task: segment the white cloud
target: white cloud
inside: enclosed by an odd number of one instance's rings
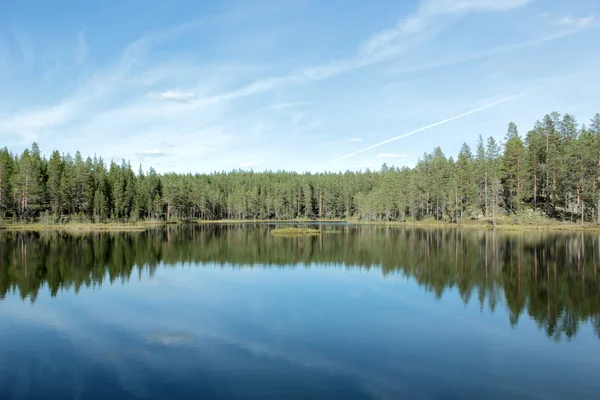
[[[114,98],[125,89],[123,85],[135,78],[146,73],[151,74],[153,68],[144,68],[143,61],[155,44],[165,42],[187,31],[186,27],[172,29],[142,38],[132,43],[122,52],[119,62],[112,67],[96,74],[68,97],[55,104],[51,104],[32,110],[19,110],[0,122],[0,130],[22,135],[27,140],[35,139],[41,133],[50,133],[64,128],[75,121],[88,120],[82,128],[106,129],[105,125],[118,126],[123,130],[132,125],[148,123],[149,119],[174,120],[180,123],[180,116],[188,116],[190,120],[198,120],[198,110],[203,107],[208,112],[207,106],[269,91],[283,85],[296,84],[325,79],[383,61],[424,39],[431,39],[448,24],[456,20],[452,15],[463,15],[472,11],[494,11],[505,10],[525,5],[530,0],[424,0],[412,16],[401,21],[397,27],[377,33],[360,45],[355,55],[345,59],[335,60],[318,65],[301,68],[284,75],[261,79],[226,92],[219,93],[217,84],[213,93],[198,93],[199,88],[211,87],[205,82],[199,82],[195,91],[171,90],[147,93],[148,97],[158,100],[179,103],[185,103],[185,107],[154,106],[143,102],[116,105],[111,108],[104,108],[106,104],[114,104]],[[82,62],[90,50],[85,39],[85,31],[78,33],[77,54]],[[275,104],[270,108],[284,108],[304,105],[310,102]],[[197,66],[191,65],[190,72]],[[229,76],[236,75],[228,71]]]
[[[475,60],[511,51],[539,45],[572,35],[578,33],[580,29],[573,29],[571,30],[562,31],[551,35],[528,41],[507,45],[497,47],[453,59],[439,60],[423,64],[408,67],[404,66],[394,71],[394,72],[399,74],[438,68]]]
[[[183,102],[193,100],[197,95],[193,92],[187,92],[176,90],[170,90],[162,92],[157,93],[151,92],[147,94],[151,98],[159,100],[165,100],[178,101]]]
[[[549,17],[549,13],[547,12],[543,12],[537,15],[537,19],[547,20]]]
[[[348,57],[298,69],[279,76],[255,80],[255,71],[235,80],[236,72],[208,65],[174,61],[170,64],[155,63],[150,56],[153,46],[166,43],[174,38],[179,32],[166,32],[144,37],[124,49],[118,62],[105,70],[95,71],[94,76],[81,75],[81,85],[69,95],[35,108],[17,109],[0,116],[0,135],[7,133],[21,134],[28,142],[39,138],[56,143],[54,138],[76,136],[76,140],[66,142],[67,146],[105,145],[105,155],[113,146],[103,142],[107,134],[114,135],[123,145],[119,151],[126,157],[132,155],[149,158],[170,155],[158,149],[139,150],[140,143],[145,147],[154,143],[164,150],[160,142],[163,137],[175,138],[183,145],[172,151],[189,160],[212,157],[216,151],[198,147],[199,139],[213,147],[239,145],[252,135],[250,127],[265,124],[267,133],[257,131],[254,138],[285,129],[289,133],[289,120],[285,126],[262,120],[257,115],[251,125],[242,115],[231,116],[228,101],[273,90],[286,85],[294,85],[325,79],[386,60],[424,40],[431,39],[446,26],[458,19],[454,15],[463,15],[472,11],[489,11],[509,9],[528,2],[523,0],[502,1],[448,0],[423,0],[413,16],[398,23],[403,30],[382,31],[358,46],[355,54]],[[390,45],[391,53],[363,52],[363,48],[376,36],[390,34],[389,42],[385,40],[379,44]],[[78,36],[77,53],[84,62],[88,54],[93,54],[82,31]],[[269,99],[267,108],[286,109],[311,104],[311,102],[277,103],[278,99]],[[294,114],[291,120],[291,124],[320,125],[320,120],[309,121],[310,117]],[[130,82],[151,77],[148,84],[159,83],[161,87],[142,88]],[[193,76],[195,84],[189,87],[190,79],[172,80],[184,75]],[[247,168],[256,166],[255,162],[247,162],[241,166]],[[238,165],[241,161],[234,158],[229,165]],[[350,138],[349,142],[360,142],[361,138]],[[172,88],[186,88],[162,91],[165,87]],[[251,82],[241,86],[238,82]]]
[[[392,159],[401,158],[405,158],[408,156],[405,154],[387,153],[382,153],[378,154],[378,157],[384,159]]]
[[[270,109],[281,109],[293,107],[297,107],[307,105],[313,104],[313,102],[309,102],[305,101],[306,102],[300,102],[280,103],[267,106],[263,108]]]
[[[257,166],[257,163],[252,161],[248,162],[246,162],[241,164],[240,167],[243,168],[251,168]]]
[[[551,14],[547,12],[543,12],[537,16],[537,18],[559,26],[578,28],[583,28],[587,27],[591,25],[595,22],[595,15],[591,14],[585,17],[575,18],[570,15],[566,15],[560,18],[552,18]]]
[[[327,162],[328,163],[334,163],[381,146],[386,144],[427,130],[439,126],[443,125],[448,123],[482,111],[499,105],[506,102],[517,98],[523,96],[523,92],[521,94],[510,96],[471,110],[422,127],[409,132],[374,144],[354,152],[350,153]]]
[[[435,35],[451,22],[452,18],[444,20],[440,17],[456,17],[472,12],[488,12],[505,11],[522,7],[533,0],[423,0],[415,14],[400,21],[396,27],[382,31],[371,36],[360,48],[362,54],[370,57],[379,56],[386,57],[397,52],[404,46],[409,45],[411,40],[425,39]]]
[[[595,21],[595,17],[593,14],[587,15],[589,16],[578,18],[574,18],[571,16],[565,16],[557,20],[556,22],[558,25],[567,26],[577,27],[581,28],[589,26]]]
[[[155,149],[151,149],[142,151],[143,152],[138,153],[139,155],[148,156],[162,156],[166,154],[160,150],[156,148]]]
[[[88,44],[85,35],[85,31],[79,31],[77,34],[77,44],[74,50],[74,54],[75,58],[77,64],[82,65],[84,64],[89,51]]]
[[[358,52],[355,56],[344,59],[335,60],[319,65],[306,67],[281,76],[271,77],[262,79],[225,93],[218,95],[197,99],[200,104],[206,104],[237,99],[265,92],[283,85],[296,84],[326,79],[385,61],[407,49],[434,37],[459,17],[464,16],[471,12],[489,12],[506,11],[524,6],[534,0],[423,0],[415,14],[399,22],[395,28],[384,30],[376,33],[359,45]]]
[[[76,115],[78,106],[74,101],[66,101],[55,105],[34,109],[20,110],[12,116],[5,119],[0,119],[0,134],[5,133],[10,133],[20,135],[25,141],[34,141],[38,140],[38,132],[43,129],[47,129],[57,127],[69,122]]]
[[[504,11],[522,7],[533,1],[534,0],[430,0],[423,3],[422,8],[426,9],[431,12],[438,12],[451,13],[477,11],[483,12]]]

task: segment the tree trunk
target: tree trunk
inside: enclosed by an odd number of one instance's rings
[[[600,136],[598,136],[598,151],[599,149],[597,168],[597,218],[597,222],[600,226]]]
[[[455,213],[454,213],[456,225],[458,226],[458,214],[459,210],[458,205],[458,192],[456,192],[455,195]]]
[[[516,198],[517,203],[516,206],[517,212],[520,211],[520,206],[521,198],[520,200],[521,192],[521,176],[520,157],[517,164],[517,200]]]
[[[0,217],[4,216],[3,215],[2,209],[3,201],[3,183],[2,176],[2,172],[0,169]]]
[[[599,183],[598,193],[597,196],[598,196],[597,201],[597,222],[600,226],[600,181]],[[600,166],[600,161],[599,163],[599,168]],[[599,176],[599,181],[600,179],[600,174]]]
[[[552,205],[553,209],[555,208],[556,196],[557,179],[556,174],[556,168],[554,164],[556,163],[556,160],[553,160],[552,174],[553,176],[553,184],[552,201]],[[556,150],[556,142],[555,133],[553,133],[552,137],[553,139],[554,147]]]
[[[537,198],[537,165],[535,154],[535,149],[534,151],[534,180],[533,197],[534,209],[534,213],[536,212]]]
[[[488,184],[488,173],[487,166],[486,164],[485,176],[484,187],[485,203],[484,201],[485,206],[484,217],[487,218],[488,214],[488,192],[487,188]]]
[[[549,195],[549,175],[550,171],[549,164],[550,166],[549,146],[549,142],[550,134],[547,134],[546,137],[546,183],[545,181],[546,190],[545,194],[546,198],[546,210],[547,212],[547,207]]]
[[[496,227],[496,211],[498,200],[497,195],[497,191],[494,187],[494,195],[493,214],[493,228],[495,231]]]
[[[323,211],[323,194],[321,190],[320,194],[320,198],[319,215],[319,219],[323,218],[322,217]]]

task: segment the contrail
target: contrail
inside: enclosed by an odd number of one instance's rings
[[[386,144],[406,137],[447,123],[467,116],[484,110],[514,99],[523,96],[524,92],[513,96],[507,97],[486,105],[449,118],[443,120],[417,129],[407,133],[388,139],[352,153],[343,156],[327,162],[327,164],[339,161],[356,155]]]

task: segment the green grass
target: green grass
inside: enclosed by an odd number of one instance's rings
[[[600,226],[592,223],[587,223],[583,225],[576,223],[556,221],[548,219],[538,220],[530,222],[513,223],[506,220],[498,219],[496,226],[496,230],[510,230],[514,231],[525,230],[556,231],[573,231],[600,232]],[[458,225],[454,222],[429,220],[423,221],[360,221],[355,223],[363,225],[400,226],[410,226],[428,228],[440,228],[481,229],[492,229],[493,225],[491,220],[469,220],[459,221]]]
[[[74,222],[62,224],[45,223],[41,222],[27,223],[4,222],[0,221],[0,229],[11,231],[56,231],[79,232],[137,232],[144,231],[153,227],[167,224],[163,221],[119,222],[97,223]],[[459,224],[445,220],[441,221],[429,218],[421,221],[359,221],[355,219],[339,220],[314,220],[304,219],[282,220],[237,220],[195,221],[202,224],[236,224],[259,223],[273,223],[284,222],[293,223],[314,222],[345,222],[362,225],[397,226],[410,226],[428,228],[492,229],[492,220],[488,218],[484,220],[472,220],[466,219],[459,221]],[[600,226],[593,223],[580,224],[575,222],[553,220],[540,215],[522,215],[518,216],[498,216],[496,229],[509,231],[534,230],[543,231],[600,232]],[[335,229],[322,231],[318,229],[306,228],[282,228],[270,231],[274,235],[298,236],[341,233]],[[171,221],[169,224],[178,223]]]
[[[119,223],[71,223],[61,224],[29,223],[4,223],[0,225],[0,229],[11,231],[56,231],[79,232],[142,232],[152,227],[165,224],[165,222],[157,221],[149,221],[145,222]]]
[[[232,219],[210,220],[196,220],[197,223],[202,224],[236,224],[259,223],[279,223],[283,222],[288,223],[295,223],[318,222],[347,222],[344,220],[338,220],[324,219],[318,220],[302,217],[304,218],[286,219],[280,219],[282,220],[274,219],[238,219],[240,220]]]
[[[317,229],[309,228],[281,228],[277,229],[271,230],[271,234],[277,236],[305,236],[320,235],[322,230]]]

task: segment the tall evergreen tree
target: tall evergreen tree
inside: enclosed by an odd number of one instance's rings
[[[505,142],[503,158],[502,180],[505,188],[505,197],[508,208],[514,211],[521,211],[522,192],[523,182],[524,146],[523,142],[518,133],[516,124],[512,122],[508,125],[508,130],[505,138]]]
[[[58,151],[54,151],[51,156],[48,162],[48,168],[47,193],[50,209],[55,220],[58,220],[62,213],[63,201],[61,194],[61,184],[63,177],[64,168],[63,159]]]
[[[463,143],[456,163],[457,173],[459,200],[460,203],[459,212],[461,218],[464,212],[474,205],[477,199],[477,186],[475,178],[475,166],[471,149],[467,143]]]
[[[0,150],[0,218],[6,218],[9,214],[12,208],[12,185],[13,179],[12,175],[15,168],[15,164],[12,156],[6,147]]]
[[[489,193],[489,197],[491,204],[493,222],[494,228],[496,225],[496,219],[500,203],[501,193],[501,185],[500,178],[501,168],[500,147],[497,143],[494,138],[490,136],[487,141],[486,156],[486,172],[488,183]]]

